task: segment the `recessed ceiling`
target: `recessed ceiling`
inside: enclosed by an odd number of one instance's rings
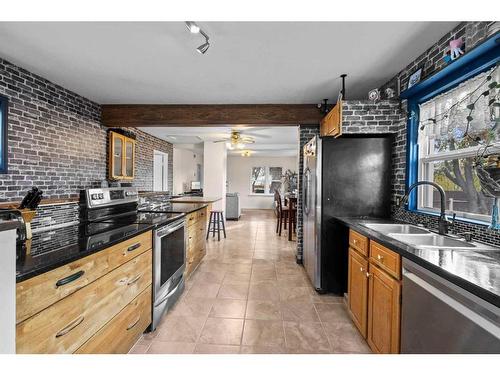
[[[290,156],[296,156],[298,151],[297,147],[298,141],[298,131],[297,127],[291,126],[283,127],[285,126],[275,127],[272,126],[262,127],[239,126],[231,128],[240,131],[242,136],[250,136],[255,139],[255,143],[245,145],[244,150],[251,150],[252,156],[267,157]],[[231,127],[148,127],[140,129],[150,134],[174,144],[174,147],[194,149],[199,151],[202,147],[203,142],[208,141],[230,140]],[[228,150],[228,155],[240,155],[243,150]]]
[[[354,99],[366,98],[368,90],[380,86],[455,26],[458,22],[197,22],[210,36],[212,46],[204,56],[195,51],[204,40],[200,35],[190,34],[183,22],[28,22],[1,22],[0,27],[0,57],[36,73],[60,85],[101,104],[156,104],[296,104],[318,103],[323,98],[336,99],[340,87],[339,74],[347,73],[347,98]]]

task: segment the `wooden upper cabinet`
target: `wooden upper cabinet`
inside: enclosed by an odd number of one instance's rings
[[[364,338],[366,338],[367,332],[368,291],[368,260],[362,256],[353,248],[349,248],[348,275],[348,305],[351,317],[354,323],[357,327]]]
[[[368,326],[367,337],[367,341],[372,350],[376,353],[391,354],[399,353],[400,339],[400,313],[401,291],[401,283],[373,264],[369,264],[369,271]]]
[[[109,131],[109,177],[114,180],[130,180],[134,178],[135,160],[135,140],[131,138],[113,131]]]
[[[322,120],[320,124],[320,136],[331,136],[336,137],[342,135],[342,101],[338,101],[337,103],[328,113]]]

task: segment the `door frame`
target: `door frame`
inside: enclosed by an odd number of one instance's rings
[[[153,150],[153,183],[152,190],[155,191],[159,191],[155,189],[155,182],[156,178],[155,157],[156,155],[160,155],[164,158],[164,162],[162,170],[163,180],[163,188],[164,190],[158,190],[160,191],[168,191],[168,176],[169,170],[168,166],[169,158],[169,154],[158,150]]]

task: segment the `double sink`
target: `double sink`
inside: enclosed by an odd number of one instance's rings
[[[468,242],[462,239],[445,235],[436,234],[424,228],[408,224],[382,223],[366,223],[362,225],[392,238],[398,241],[415,247],[420,249],[431,250],[438,250],[449,249],[460,250],[489,251],[499,249],[481,243],[473,242]]]

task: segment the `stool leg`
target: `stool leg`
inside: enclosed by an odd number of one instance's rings
[[[217,213],[217,230],[218,240],[220,243],[220,213]]]
[[[282,230],[282,229],[283,213],[280,213],[279,220],[279,236],[281,236]]]
[[[284,220],[285,218],[284,223],[284,229],[287,230],[288,213],[288,212],[289,211],[285,211],[285,212],[284,216],[285,214]]]
[[[213,213],[211,211],[210,215],[208,228],[206,236],[206,239],[207,241],[210,233],[210,231],[212,221],[212,217]]]
[[[223,213],[221,211],[222,222],[222,226],[223,230],[224,238],[226,238],[226,235],[225,226]]]

